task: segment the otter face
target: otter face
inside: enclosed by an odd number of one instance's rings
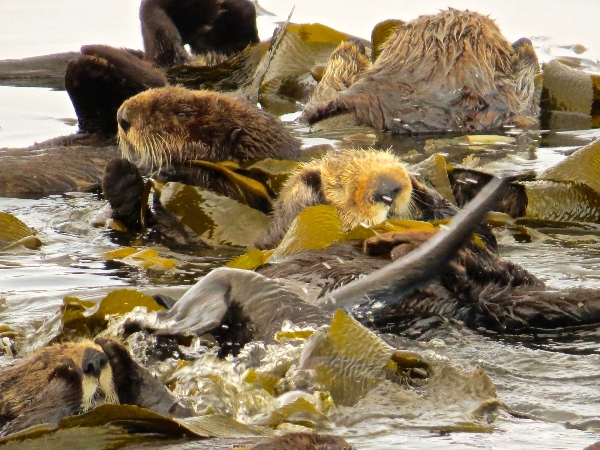
[[[213,160],[232,159],[239,137],[241,129],[235,122],[235,118],[231,113],[232,109],[245,108],[238,101],[223,94],[205,91],[193,91],[178,87],[167,87],[145,91],[129,99],[122,104],[117,113],[119,143],[124,157],[128,159],[139,158],[143,164],[159,168],[165,165],[200,159]]]
[[[351,229],[361,224],[368,226],[376,225],[389,218],[401,218],[410,217],[412,205],[411,203],[412,183],[403,163],[390,153],[375,150],[353,151],[328,156],[323,161],[322,177],[324,198],[337,209],[344,228]]]
[[[83,396],[82,401],[82,411],[86,412],[102,404],[106,403],[119,404],[119,399],[115,387],[113,379],[113,373],[107,355],[103,352],[93,347],[87,347],[83,354],[81,366],[83,372],[82,381]]]

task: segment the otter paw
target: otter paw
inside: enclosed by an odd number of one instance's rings
[[[390,254],[394,261],[419,246],[435,234],[436,230],[406,230],[406,231],[382,233],[367,240],[363,243],[363,249],[365,253],[371,256],[377,256]]]
[[[143,227],[143,223],[147,218],[142,216],[144,213],[142,211],[145,184],[136,166],[128,160],[120,158],[115,158],[107,163],[102,181],[102,190],[106,199],[109,203],[112,209],[112,218],[118,220],[126,226],[129,231],[140,231]]]

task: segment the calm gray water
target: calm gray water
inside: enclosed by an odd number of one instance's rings
[[[514,409],[537,418],[528,420],[502,416],[495,421],[493,433],[454,433],[442,436],[425,428],[412,427],[394,415],[366,414],[362,421],[338,430],[360,449],[427,448],[471,449],[524,448],[580,449],[600,439],[600,332],[596,330],[560,339],[518,340],[485,336],[466,330],[442,329],[434,342],[416,344],[400,337],[397,344],[422,351],[430,350],[467,369],[479,364],[492,379],[502,400]],[[26,334],[35,333],[54,313],[66,294],[95,299],[117,287],[128,286],[179,293],[230,255],[223,251],[178,253],[159,247],[160,254],[178,261],[178,269],[169,272],[151,271],[104,263],[98,255],[118,245],[107,230],[90,227],[90,220],[104,204],[95,197],[84,193],[34,200],[0,199],[0,211],[11,212],[37,230],[44,245],[40,250],[22,250],[0,256],[0,296],[7,305],[0,309],[0,324],[10,325]],[[599,0],[563,1],[445,1],[425,0],[418,1],[374,0],[367,2],[320,0],[261,0],[260,5],[276,15],[259,18],[261,37],[270,37],[275,23],[286,18],[295,2],[294,22],[321,22],[346,32],[368,38],[375,23],[391,17],[409,20],[421,14],[431,13],[446,7],[467,8],[491,15],[511,41],[523,36],[532,38],[541,61],[572,53],[570,46],[580,43],[589,49],[581,56],[597,60],[600,56]],[[136,0],[66,0],[56,3],[39,0],[0,0],[0,60],[76,50],[83,44],[100,43],[136,48],[141,48]],[[564,287],[582,285],[600,288],[600,243],[596,235],[572,235],[568,233],[539,235],[529,243],[518,243],[506,232],[499,236],[504,255],[520,263],[552,285]],[[73,111],[66,93],[42,89],[0,87],[0,147],[17,147],[76,130]],[[522,148],[509,148],[503,158],[489,163],[488,168],[508,172],[545,169],[565,157],[563,153],[600,137],[598,130],[547,133],[532,142],[537,149],[534,155]]]

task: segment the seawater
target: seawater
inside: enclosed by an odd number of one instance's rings
[[[336,430],[360,449],[431,448],[580,449],[600,439],[600,334],[597,329],[566,336],[532,339],[484,335],[456,327],[441,328],[433,341],[417,342],[401,337],[390,338],[400,346],[419,351],[431,350],[455,364],[469,368],[479,364],[492,379],[502,400],[513,409],[532,415],[530,420],[503,416],[495,420],[493,433],[435,433],[428,429],[412,428],[393,414],[365,416],[356,424]],[[0,322],[32,334],[51,321],[66,294],[94,299],[118,287],[133,287],[150,292],[167,292],[176,297],[209,270],[225,262],[230,255],[221,251],[175,252],[161,247],[161,254],[178,260],[178,270],[164,273],[105,263],[98,255],[117,246],[113,233],[90,226],[90,220],[105,204],[92,194],[69,194],[34,200],[0,198],[0,210],[12,213],[37,230],[44,244],[40,250],[24,250],[0,256]],[[510,41],[524,36],[532,39],[542,62],[561,55],[573,55],[572,46],[577,43],[589,49],[581,56],[595,60],[600,56],[600,29],[596,23],[600,10],[597,0],[579,1],[437,1],[403,2],[383,0],[364,2],[330,0],[322,1],[260,0],[260,5],[275,15],[259,17],[260,37],[269,38],[275,25],[286,18],[294,6],[293,22],[319,22],[367,39],[374,24],[388,18],[410,19],[451,6],[492,15]],[[107,0],[99,2],[68,0],[59,4],[37,0],[3,1],[0,7],[0,60],[76,50],[83,44],[101,43],[141,49],[137,1]],[[498,235],[503,255],[522,264],[550,284],[558,287],[587,286],[600,288],[600,244],[597,235],[572,235],[567,232],[536,235],[530,242],[518,242],[508,233]],[[76,130],[75,115],[65,92],[36,88],[0,87],[0,147],[18,147]],[[541,171],[564,158],[566,153],[600,136],[597,130],[581,130],[566,132],[551,132],[532,142],[535,152],[509,148],[502,158],[488,161],[488,167],[508,173],[533,169]],[[393,142],[396,147],[406,146],[405,142]],[[415,148],[425,143],[414,141]]]

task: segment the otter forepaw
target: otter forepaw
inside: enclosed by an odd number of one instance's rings
[[[379,234],[365,241],[363,245],[363,249],[366,254],[373,256],[385,255],[390,254],[393,260],[398,259],[419,246],[435,234],[436,230],[406,230]]]

